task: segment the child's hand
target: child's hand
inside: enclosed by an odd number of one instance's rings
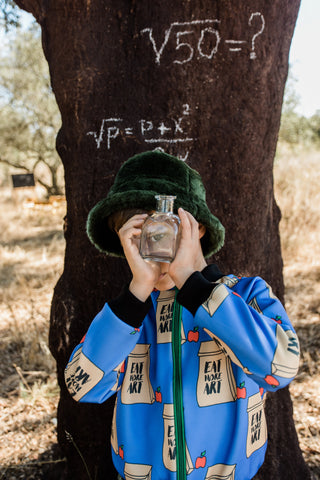
[[[190,213],[180,208],[178,211],[181,223],[181,238],[175,258],[170,265],[169,274],[176,286],[180,289],[190,275],[194,272],[203,270],[207,264],[204,258],[201,246],[200,239],[205,232],[204,227],[200,225]]]
[[[140,256],[139,249],[141,230],[143,224],[148,214],[137,214],[132,217],[119,229],[118,234],[126,258],[132,273],[133,277],[129,287],[130,291],[139,299],[142,301],[146,300],[152,291],[160,276],[160,264],[156,262],[147,262]]]

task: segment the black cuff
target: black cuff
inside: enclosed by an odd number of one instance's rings
[[[212,291],[216,285],[205,278],[205,277],[201,272],[197,271],[192,274],[186,281],[181,289],[178,293],[177,300],[180,304],[186,308],[194,315],[198,309],[210,295]]]
[[[201,272],[204,277],[209,281],[212,282],[216,282],[225,275],[220,271],[220,270],[217,265],[213,264],[209,264],[211,265],[207,265]]]
[[[107,303],[115,315],[128,324],[135,328],[137,328],[141,326],[143,320],[152,306],[152,301],[150,296],[145,303],[141,301],[130,292],[130,291],[127,285],[118,297]]]

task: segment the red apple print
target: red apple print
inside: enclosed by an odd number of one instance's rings
[[[194,327],[194,329],[189,331],[188,334],[188,341],[190,342],[195,341],[193,342],[198,342],[199,338],[199,327]]]
[[[259,391],[262,398],[264,393],[264,388],[262,387],[261,388],[260,386]]]
[[[204,468],[206,464],[206,451],[203,451],[201,454],[201,456],[197,457],[195,467],[196,469],[200,468]]]
[[[86,333],[81,340],[80,343],[83,343],[85,339],[86,335]]]
[[[121,459],[124,459],[124,454],[123,445],[122,445],[120,446],[119,447],[119,455]]]
[[[274,318],[273,319],[274,321],[279,324],[282,324],[282,320],[280,319],[283,318],[279,315],[278,315]]]
[[[233,294],[241,298],[241,294],[240,296],[237,292],[232,292]]]
[[[264,380],[270,385],[275,388],[276,387],[279,385],[279,381],[277,379],[270,375],[267,375]]]
[[[244,385],[245,385],[245,382],[242,382],[238,388],[237,386],[237,398],[240,399],[240,398],[245,399],[246,397],[246,389]]]
[[[123,361],[123,362],[120,369],[120,373],[124,373],[125,371],[125,361]]]
[[[140,329],[138,328],[133,328],[135,329],[131,332],[129,333],[132,335],[137,334],[135,333],[140,332]]]
[[[162,394],[160,390],[160,388],[159,386],[155,392],[155,396],[156,402],[157,402],[161,403],[162,401]]]

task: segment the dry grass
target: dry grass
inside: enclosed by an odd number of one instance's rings
[[[65,205],[55,207],[44,205],[33,208],[24,208],[21,201],[13,202],[10,189],[1,189],[0,194],[1,215],[0,224],[1,237],[0,248],[1,267],[0,272],[1,298],[0,311],[1,318],[0,347],[1,362],[0,385],[0,418],[2,446],[0,454],[0,480],[53,478],[49,472],[59,470],[55,464],[59,459],[55,450],[56,440],[56,410],[58,399],[58,390],[55,378],[55,366],[47,346],[49,314],[53,288],[62,271],[64,250],[62,227]],[[283,148],[279,150],[275,168],[275,184],[276,196],[283,215],[281,226],[286,292],[286,307],[299,334],[302,350],[301,369],[297,378],[290,386],[294,405],[294,414],[301,447],[315,479],[320,479],[320,393],[319,381],[320,319],[320,246],[318,227],[320,220],[320,152],[290,151]]]
[[[62,272],[64,251],[64,242],[62,229],[65,206],[39,205],[32,208],[25,206],[20,198],[13,200],[10,189],[1,189],[0,194],[1,213],[0,228],[1,233],[0,250],[1,267],[0,272],[0,319],[0,356],[1,362],[0,385],[0,428],[2,443],[0,454],[0,479],[32,479],[41,478],[40,474],[54,459],[54,446],[56,442],[56,411],[58,399],[58,390],[55,375],[55,365],[47,345],[50,305],[54,285]]]
[[[320,395],[319,372],[320,348],[320,190],[320,151],[309,151],[297,149],[295,153],[283,147],[278,149],[278,154],[274,169],[276,198],[282,211],[282,219],[280,227],[284,265],[284,276],[286,291],[286,308],[297,331],[300,341],[302,354],[299,374],[290,387],[294,410],[294,416],[301,449],[315,479],[320,479]]]
[[[320,151],[301,149],[297,147],[294,152],[283,146],[278,148],[274,171],[276,196],[282,212],[281,233],[283,254],[285,265],[304,264],[320,266],[320,249],[319,234],[320,212]]]

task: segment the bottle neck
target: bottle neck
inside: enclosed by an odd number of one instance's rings
[[[176,198],[176,196],[160,195],[158,195],[155,197],[157,201],[157,212],[164,213],[173,213],[174,201]]]

